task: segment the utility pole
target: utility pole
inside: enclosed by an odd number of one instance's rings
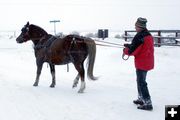
[[[56,35],[56,23],[61,21],[59,20],[51,20],[50,23],[54,23],[54,35]]]

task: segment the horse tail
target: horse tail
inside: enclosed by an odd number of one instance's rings
[[[96,45],[94,40],[90,39],[91,40],[84,40],[88,42],[86,42],[88,49],[88,56],[87,67],[88,65],[87,72],[87,77],[92,80],[97,80],[98,78],[99,77],[95,77],[93,74],[94,65],[96,56]]]

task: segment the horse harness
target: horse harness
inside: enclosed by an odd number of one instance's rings
[[[71,51],[72,49],[77,47],[77,43],[86,43],[84,42],[85,38],[77,35],[72,35],[71,34],[72,38],[69,49],[68,50],[68,54],[75,53],[86,53],[83,51],[79,52],[81,51]]]
[[[83,51],[77,51],[72,49],[75,49],[79,46],[76,44],[81,43],[85,43],[84,40],[84,38],[76,35],[71,35],[72,39],[70,39],[71,41],[70,40],[70,45],[67,51],[67,52],[73,61],[73,57],[72,54],[82,53],[86,53]]]
[[[45,48],[47,50],[48,47],[57,39],[59,38],[55,36],[52,36],[48,39],[49,40],[44,43],[46,44],[41,43],[45,38],[46,40],[46,36],[42,37],[41,39],[34,48],[34,49],[39,50],[37,49]]]

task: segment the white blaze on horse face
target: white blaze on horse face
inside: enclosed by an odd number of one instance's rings
[[[81,85],[79,90],[78,93],[83,93],[86,85],[85,86],[85,81],[83,81],[82,83],[81,81]]]

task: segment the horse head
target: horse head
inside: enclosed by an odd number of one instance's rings
[[[16,40],[18,44],[19,43],[22,43],[27,41],[30,40],[29,31],[29,23],[28,21],[26,25],[24,25],[24,26],[21,30],[21,32],[19,36],[18,36]]]
[[[16,43],[21,43],[31,40],[34,42],[37,42],[38,41],[43,37],[49,34],[43,29],[42,28],[32,24],[28,24],[30,23],[28,21],[25,26],[24,24],[24,26],[21,30],[21,32],[19,36],[18,36],[16,40],[18,42]]]

